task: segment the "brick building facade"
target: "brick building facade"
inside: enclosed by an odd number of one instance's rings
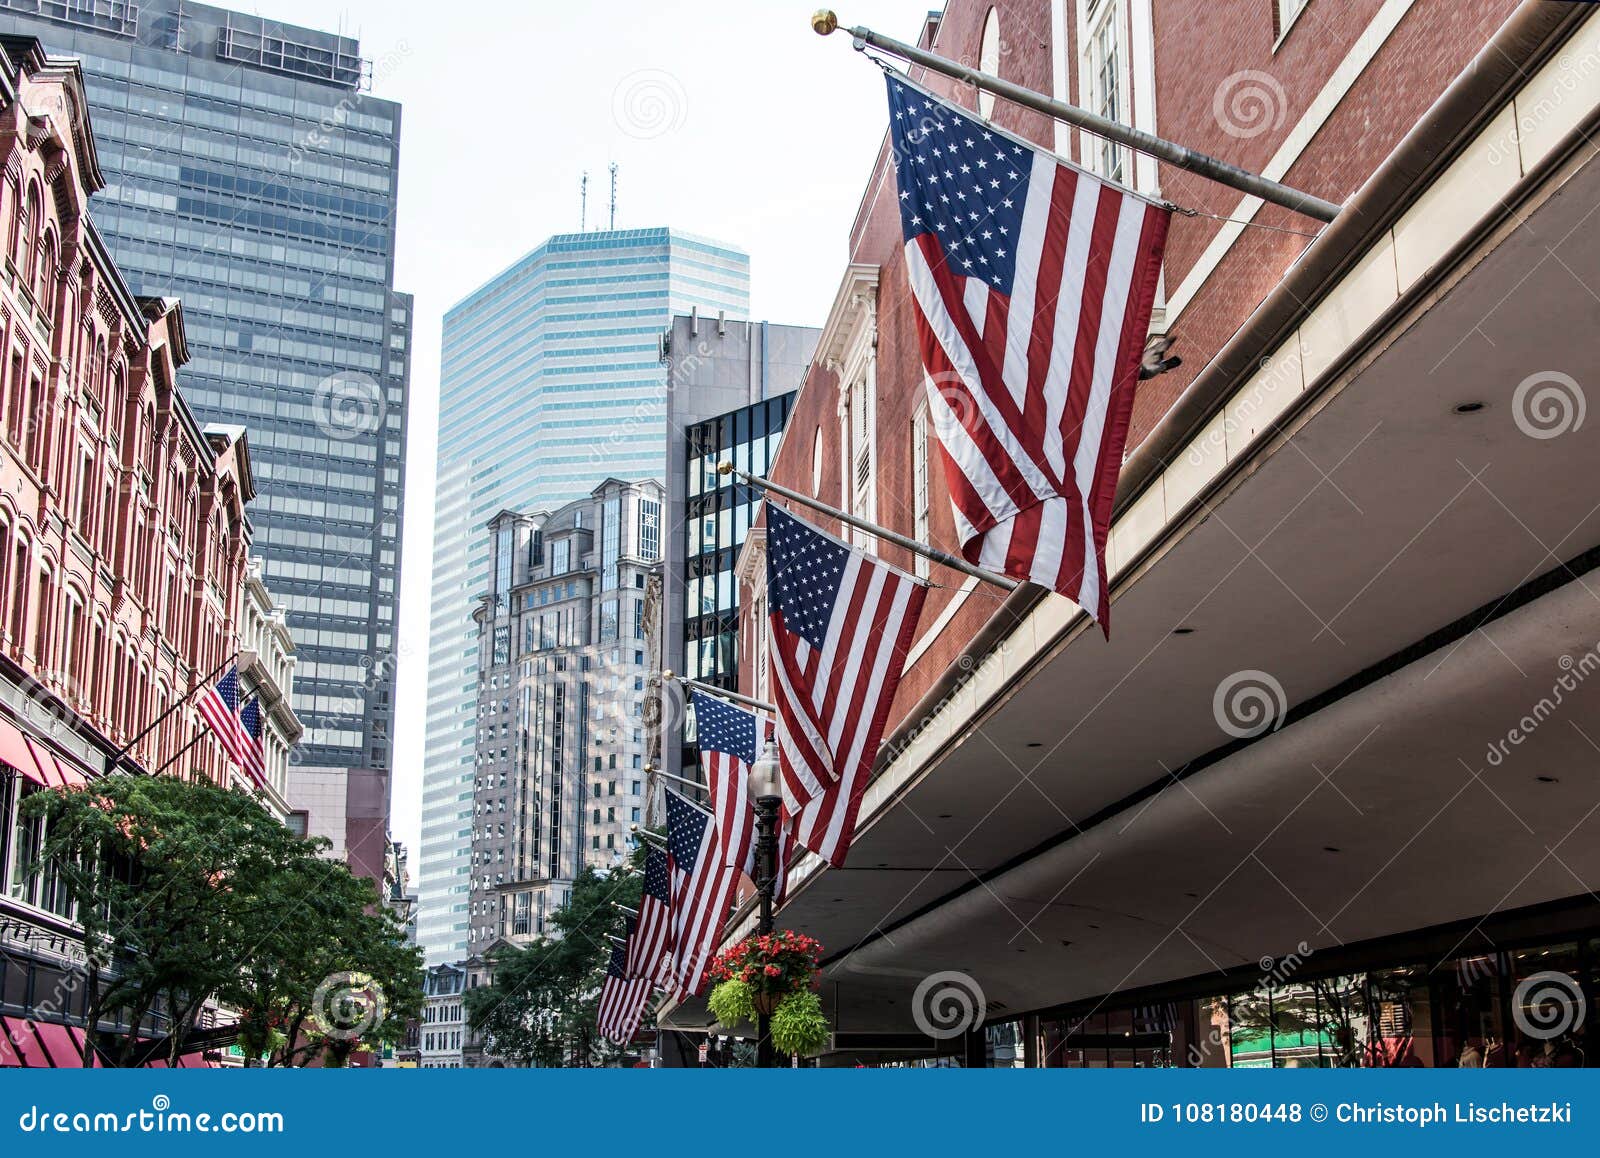
[[[239,429],[199,427],[178,391],[178,373],[187,357],[181,308],[175,300],[131,296],[90,221],[90,198],[102,187],[81,72],[75,60],[47,57],[32,39],[0,38],[0,332],[0,804],[0,1007],[47,1023],[81,1017],[84,987],[68,985],[78,956],[70,905],[50,875],[24,872],[37,822],[19,818],[18,801],[42,785],[74,784],[121,769],[248,784],[188,702],[153,728],[147,727],[239,651],[251,529],[244,507],[254,495],[245,440]],[[287,681],[283,639],[249,641],[264,678]],[[275,743],[271,764],[280,808],[287,753]],[[291,713],[273,728],[278,739],[299,735]]]

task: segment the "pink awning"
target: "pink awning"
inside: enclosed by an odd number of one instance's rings
[[[75,1042],[67,1026],[51,1023],[34,1022],[33,1026],[36,1036],[55,1069],[82,1068],[81,1044]]]
[[[27,735],[10,721],[0,717],[0,760],[15,769],[25,777],[46,788],[81,788],[88,782],[88,775],[69,761],[61,758],[43,743]]]
[[[13,1032],[9,1020],[0,1017],[0,1068],[19,1068],[23,1066],[23,1061],[13,1040]]]

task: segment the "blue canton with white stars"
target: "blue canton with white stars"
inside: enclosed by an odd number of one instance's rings
[[[698,859],[706,828],[710,821],[709,815],[669,790],[666,796],[668,850],[679,873],[691,872]]]
[[[1034,152],[987,127],[982,121],[916,89],[892,75],[887,78],[891,118],[891,135],[904,240],[928,233],[937,239],[950,270],[979,279],[1009,297],[1016,269],[1015,246],[1020,233]]]
[[[695,714],[697,745],[701,751],[713,751],[728,754],[752,766],[757,758],[756,719],[754,714],[711,696],[693,692],[692,698]]]
[[[239,704],[238,678],[236,668],[230,668],[229,672],[218,682],[217,689],[230,712],[237,712]]]
[[[626,979],[626,950],[621,946],[613,945],[607,969],[607,975],[613,978]]]
[[[259,741],[262,737],[262,727],[259,700],[252,699],[245,704],[241,714],[241,719],[247,733],[253,740]]]
[[[823,648],[850,554],[848,548],[813,530],[781,509],[768,505],[768,595],[771,611],[781,616],[785,629],[802,637],[813,649]]]
[[[642,890],[644,896],[652,897],[664,905],[669,903],[670,892],[669,883],[669,869],[666,853],[652,848],[646,856]]]

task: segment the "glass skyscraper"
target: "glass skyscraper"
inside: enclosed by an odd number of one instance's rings
[[[467,949],[478,650],[474,600],[491,586],[488,522],[501,510],[550,511],[589,494],[606,479],[662,479],[666,463],[666,382],[659,337],[676,314],[748,316],[749,257],[733,247],[662,228],[556,235],[452,308],[444,317],[421,856],[419,938],[433,962],[462,961]]]
[[[0,0],[0,32],[37,37],[50,53],[79,57],[85,73],[105,190],[96,198],[95,219],[134,293],[182,298],[191,360],[183,373],[184,395],[200,419],[245,425],[259,494],[251,509],[257,551],[296,640],[295,708],[307,731],[295,762],[326,767],[389,767],[411,298],[392,289],[400,108],[367,94],[373,69],[355,40],[180,0]]]

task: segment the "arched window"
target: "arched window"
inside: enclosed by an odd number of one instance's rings
[[[823,450],[821,440],[822,429],[818,424],[814,435],[812,465],[812,491],[814,497],[820,497],[822,480]]]
[[[38,183],[29,182],[20,228],[22,248],[17,261],[18,270],[31,286],[36,284],[36,265],[42,221],[42,202]]]
[[[53,232],[46,231],[40,248],[38,268],[35,274],[36,296],[47,317],[53,317],[55,300],[56,272],[56,245]]]

